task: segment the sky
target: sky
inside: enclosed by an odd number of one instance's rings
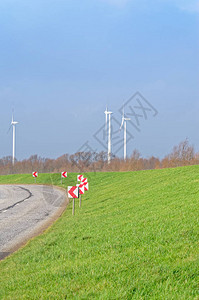
[[[0,158],[12,154],[12,130],[7,133],[10,125],[13,108],[15,120],[19,122],[17,126],[16,157],[20,160],[35,154],[44,157],[55,158],[67,153],[71,154],[84,148],[86,141],[89,148],[97,151],[106,150],[106,145],[102,136],[95,138],[105,124],[105,107],[112,111],[113,123],[122,142],[123,136],[123,128],[119,133],[119,126],[121,122],[121,108],[124,104],[126,116],[130,117],[132,122],[127,121],[127,133],[132,137],[127,144],[127,150],[129,157],[136,148],[145,157],[156,156],[162,158],[172,150],[173,146],[187,138],[195,146],[195,150],[199,152],[199,140],[198,136],[199,120],[198,116],[199,108],[199,1],[191,0],[54,0],[0,0]],[[137,126],[133,116],[128,115],[129,109],[138,106],[137,97],[132,98],[130,105],[125,107],[126,103],[137,91],[148,101],[143,103],[148,107],[147,116],[140,110]],[[117,154],[122,157],[122,144]],[[117,147],[113,146],[113,153]]]

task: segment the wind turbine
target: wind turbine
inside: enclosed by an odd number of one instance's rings
[[[112,112],[107,110],[109,109],[106,106],[106,111],[104,112],[106,117],[106,135],[107,133],[107,129],[108,115],[109,117],[109,126],[108,141],[108,164],[110,164],[111,158],[111,116]]]
[[[16,125],[19,123],[16,121],[14,121],[14,115],[12,112],[12,119],[11,124],[9,129],[9,131],[12,126],[13,132],[13,148],[12,163],[14,167],[15,159],[15,150],[16,136],[15,138],[16,134]]]
[[[126,135],[127,124],[125,123],[130,120],[132,119],[128,118],[125,118],[124,109],[123,107],[123,112],[122,121],[120,129],[120,132],[124,124],[124,161],[126,161],[127,154],[127,150],[126,143],[127,142]]]

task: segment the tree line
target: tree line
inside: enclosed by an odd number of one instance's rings
[[[111,163],[107,165],[107,154],[104,152],[78,152],[71,155],[65,154],[57,158],[58,159],[43,158],[37,155],[33,155],[26,159],[20,161],[16,161],[14,167],[12,164],[12,157],[10,156],[4,157],[0,159],[0,175],[30,173],[34,171],[37,171],[41,173],[55,173],[63,171],[74,172],[121,171],[133,171],[165,168],[199,164],[199,153],[194,152],[194,147],[190,145],[188,140],[186,139],[178,145],[174,147],[170,154],[167,155],[162,159],[152,156],[149,158],[143,158],[138,150],[134,150],[131,156],[125,161],[118,157],[112,157]]]

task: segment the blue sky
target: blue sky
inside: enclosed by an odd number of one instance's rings
[[[198,130],[199,126],[199,88],[198,84],[199,66],[199,2],[178,0],[131,0],[33,0],[26,1],[20,0],[0,0],[0,153],[0,157],[12,155],[12,133],[7,134],[13,107],[15,112],[15,119],[20,122],[17,128],[17,151],[16,155],[18,159],[28,158],[32,154],[54,158],[66,153],[74,153],[88,140],[91,147],[99,151],[105,149],[92,137],[105,121],[104,112],[106,105],[112,110],[116,119],[120,122],[121,118],[118,109],[138,90],[158,111],[158,115],[142,122],[140,131],[128,145],[128,155],[136,148],[146,157],[153,155],[162,157],[171,151],[173,146],[187,137],[199,152]],[[128,130],[134,135],[129,125]]]

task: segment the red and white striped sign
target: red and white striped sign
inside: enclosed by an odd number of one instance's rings
[[[32,172],[32,176],[36,178],[38,177],[38,172]]]
[[[62,179],[63,178],[67,178],[67,172],[61,172]]]
[[[82,194],[80,195],[84,194],[85,190],[85,187],[83,183],[82,182],[79,186],[79,194]]]
[[[84,190],[87,191],[89,190],[89,186],[88,182],[84,182],[83,185],[84,183]]]
[[[87,178],[84,178],[80,181],[83,183],[87,182]]]
[[[68,198],[74,198],[72,199],[76,198],[79,198],[79,188],[76,186],[68,186]]]
[[[83,179],[83,175],[77,175],[77,181],[82,181]]]
[[[76,184],[77,187],[79,187],[79,193],[80,195],[84,194],[85,190],[85,183],[79,183],[81,184]]]

